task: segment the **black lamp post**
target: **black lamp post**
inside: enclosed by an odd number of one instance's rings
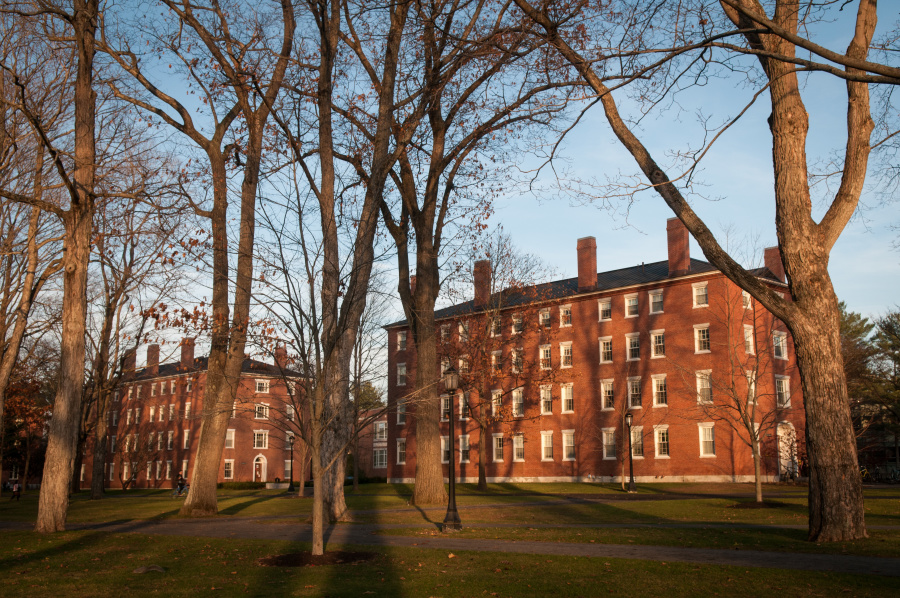
[[[290,482],[289,484],[288,493],[292,493],[296,491],[293,480],[294,455],[293,452],[294,441],[295,439],[293,433],[289,437],[290,450],[291,454]]]
[[[628,493],[636,493],[635,485],[633,467],[632,433],[631,435],[633,416],[630,412],[625,415],[625,422],[628,429],[629,464],[630,478],[628,488]]]
[[[449,492],[447,512],[443,524],[442,531],[457,531],[462,529],[461,521],[457,510],[455,498],[455,435],[453,401],[453,397],[458,387],[459,381],[458,373],[451,365],[444,373],[444,382],[445,388],[450,395],[450,404],[451,406],[449,416],[450,423],[449,428],[450,439],[449,480]]]

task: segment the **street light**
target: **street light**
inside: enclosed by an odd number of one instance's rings
[[[289,434],[289,440],[291,456],[290,463],[291,461],[290,474],[290,482],[288,490],[288,493],[292,493],[296,491],[293,480],[294,456],[293,451],[294,441],[295,439],[293,434]]]
[[[449,476],[449,492],[447,513],[444,520],[442,530],[446,532],[447,530],[457,531],[462,529],[461,521],[457,510],[455,498],[455,437],[453,405],[453,397],[459,385],[459,379],[457,371],[451,366],[444,373],[443,379],[446,391],[450,394],[450,410],[449,417],[450,423],[449,427],[450,443]]]
[[[625,423],[628,428],[629,465],[630,477],[628,488],[628,493],[636,493],[635,485],[633,467],[632,433],[631,432],[633,419],[633,415],[630,412],[625,415]]]

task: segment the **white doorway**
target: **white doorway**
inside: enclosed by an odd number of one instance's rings
[[[258,455],[255,459],[253,465],[253,482],[267,482],[267,461],[264,455]]]

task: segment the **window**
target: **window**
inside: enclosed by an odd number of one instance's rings
[[[176,393],[176,379],[175,381],[174,379],[170,381],[170,394],[175,395]]]
[[[635,458],[643,458],[644,454],[643,449],[643,439],[642,426],[631,426],[631,436],[632,456]]]
[[[155,436],[154,432],[150,432],[148,436],[148,440],[147,447],[149,451],[153,451],[154,441],[154,436]]]
[[[225,442],[225,449],[233,449],[235,446],[235,429],[228,429],[226,433]]]
[[[82,463],[80,471],[80,481],[83,482],[85,481],[86,464]],[[15,474],[16,472],[16,477],[12,477],[12,473],[10,474],[10,478],[8,479],[17,479],[18,473],[16,468]],[[16,467],[18,466],[13,466]]]
[[[151,478],[153,461],[147,461],[146,466],[146,479],[149,481]]]
[[[459,395],[460,409],[460,420],[465,420],[469,419],[470,415],[470,408],[469,404],[470,394],[467,390]]]
[[[524,440],[524,436],[521,432],[513,436],[513,440],[514,456],[513,460],[517,462],[523,462],[525,459]]]
[[[132,400],[133,391],[133,387],[129,387],[127,390],[127,400]]]
[[[780,332],[773,332],[774,356],[777,359],[787,359],[787,337],[786,333]]]
[[[406,350],[407,346],[407,331],[397,331],[397,350],[400,351]]]
[[[135,408],[135,422],[136,424],[140,423],[141,419],[141,408],[139,408],[141,407]]]
[[[551,345],[544,345],[539,348],[540,354],[540,365],[541,369],[546,370],[551,368]]]
[[[706,370],[704,371],[698,371],[696,374],[698,398],[698,403],[703,404],[710,404],[713,402],[713,398],[711,382],[711,370]]]
[[[152,423],[155,419],[155,411],[156,407],[154,406],[150,406],[149,411],[149,419]]]
[[[708,423],[699,423],[700,455],[702,457],[716,457],[715,446],[715,442],[714,423],[710,422]]]
[[[451,454],[449,438],[448,436],[441,436],[441,449],[442,463],[450,463]]]
[[[129,480],[130,465],[128,462],[124,462],[123,465],[123,480]]]
[[[654,427],[656,458],[670,458],[669,447],[669,434],[667,425],[659,425]]]
[[[693,307],[695,308],[708,307],[708,293],[707,282],[697,283],[692,285],[693,295]]]
[[[185,389],[188,393],[192,391],[192,384],[193,380],[189,377],[187,380],[186,385],[186,389]]]
[[[114,435],[110,435],[109,438],[109,443],[110,447],[109,451],[111,454],[115,453],[116,447],[116,436]],[[126,451],[127,453],[127,448]]]
[[[611,320],[611,299],[601,299],[598,301],[599,319],[601,321],[606,321]]]
[[[468,463],[470,459],[470,454],[469,435],[459,435],[460,463]]]
[[[492,393],[491,409],[491,413],[493,417],[498,417],[501,415],[502,405],[502,391],[498,390],[494,390]]]
[[[166,464],[166,478],[167,480],[172,479],[172,461],[167,459]]]
[[[268,430],[254,430],[253,449],[268,449]]]
[[[562,430],[563,450],[563,461],[573,461],[576,459],[574,438],[574,430]]]
[[[640,360],[640,340],[639,333],[626,334],[627,360],[631,361]]]
[[[782,376],[775,376],[777,406],[780,408],[785,408],[790,407],[790,378]]]
[[[397,464],[402,465],[406,463],[406,438],[401,438],[397,440]]]
[[[233,479],[234,473],[234,460],[227,459],[224,463],[224,476],[223,474],[224,479]]]
[[[613,410],[615,405],[614,402],[614,388],[612,379],[601,380],[602,410]]]
[[[441,395],[441,417],[442,421],[446,421],[449,419],[450,409],[450,397],[447,395]]]
[[[397,425],[405,425],[406,421],[406,405],[403,403],[397,405]]]
[[[541,451],[542,461],[553,461],[553,454],[552,431],[541,431]]]
[[[524,403],[523,388],[517,388],[512,391],[512,408],[514,417],[520,417],[524,416]]]
[[[491,336],[494,337],[500,336],[502,333],[502,321],[500,317],[494,317],[491,321]]]
[[[156,478],[157,480],[161,479],[162,475],[162,461],[157,460],[159,461],[156,461]]]
[[[120,398],[120,390],[118,389],[116,389],[113,394],[113,402],[119,402]]]
[[[167,434],[167,450],[171,451],[174,447],[174,431],[168,431]]]
[[[157,432],[157,450],[161,452],[163,445],[163,438],[164,440],[163,432],[159,432],[158,434]]]
[[[396,384],[399,386],[405,386],[407,382],[407,371],[405,363],[397,363],[397,380]]]
[[[612,363],[613,359],[612,337],[602,337],[599,339],[600,355],[600,363]]]
[[[518,334],[522,332],[524,328],[524,323],[522,317],[518,315],[514,315],[512,318],[512,334]]]
[[[284,459],[284,476],[287,478],[292,478],[292,461],[289,459]]]
[[[382,441],[387,440],[387,422],[380,421],[382,422],[374,422],[374,429],[375,431],[374,438],[375,441]]]
[[[440,339],[443,343],[449,341],[450,337],[450,325],[442,325],[440,329]]]
[[[160,405],[159,408],[158,412],[159,416],[158,420],[159,422],[163,422],[165,418],[165,410],[163,405]]]
[[[115,471],[115,464],[114,462],[110,462],[108,467],[109,475],[109,479],[110,481],[114,481],[115,477],[114,473]],[[12,478],[14,479],[18,479],[18,471],[17,466],[15,467],[16,471],[12,473],[16,473],[16,478]]]
[[[752,298],[749,292],[743,290],[742,295],[742,304],[745,309],[752,309]]]
[[[126,423],[127,425],[131,425],[132,421],[132,413],[133,413],[132,409],[128,409],[127,411],[126,418]]]
[[[656,291],[649,291],[650,309],[651,314],[663,313],[664,309],[663,291],[660,290]]]
[[[174,421],[175,417],[175,406],[174,404],[170,404],[169,406],[168,404],[168,420],[170,421]]]
[[[140,384],[136,389],[136,399],[141,399],[142,392],[142,388],[143,388]]]
[[[184,419],[189,420],[191,417],[191,402],[187,402],[185,405],[184,415]]]
[[[441,360],[441,374],[443,375],[449,369],[451,364],[450,359],[449,357],[442,357]]]
[[[570,305],[560,306],[560,327],[568,327],[572,325],[572,311]]]
[[[519,348],[512,351],[511,354],[511,367],[512,373],[517,374],[522,372],[523,366],[523,358],[522,360],[523,349]]]
[[[286,416],[287,420],[292,421],[294,421],[295,417],[295,409],[294,405],[290,404],[286,405]]]
[[[752,371],[746,371],[745,373],[748,385],[747,397],[748,403],[756,403],[756,372]]]
[[[183,433],[183,449],[187,450],[188,449],[190,448],[190,430],[184,430]]]
[[[502,370],[502,351],[493,351],[491,355],[491,368],[494,373],[500,373]]]
[[[654,375],[651,377],[653,382],[653,401],[654,407],[667,406],[667,385],[665,373],[660,375]]]
[[[539,312],[539,326],[542,328],[547,329],[551,328],[551,324],[550,309],[544,309]]]
[[[152,397],[156,396],[156,392],[157,388],[155,381],[154,383],[151,383],[150,387],[151,393],[151,397]]]
[[[470,366],[468,356],[464,356],[459,359],[459,374],[470,374]]]
[[[269,393],[269,380],[256,380],[256,393]]]
[[[460,322],[458,325],[459,343],[467,343],[468,341],[469,325],[468,320],[464,322]]]
[[[493,434],[493,462],[504,462],[504,439],[502,434]]]
[[[541,399],[540,403],[541,407],[541,414],[543,415],[552,414],[552,386],[540,386],[540,395]]]
[[[119,412],[117,411],[113,411],[110,413],[111,419],[111,426],[116,427],[118,423],[119,416]]]
[[[710,346],[709,324],[700,324],[694,325],[695,345],[695,353],[709,353],[711,345]]]
[[[656,330],[650,332],[651,340],[651,358],[660,358],[665,357],[665,330]]]
[[[379,469],[386,468],[387,464],[387,448],[377,448],[373,450],[373,467]]]
[[[754,342],[753,329],[752,325],[746,325],[743,327],[744,333],[744,343],[745,353],[749,355],[754,355]]]
[[[563,384],[561,387],[561,399],[562,407],[561,409],[563,413],[570,413],[574,412],[573,384]]]
[[[561,368],[571,368],[573,364],[572,347],[572,342],[567,342],[565,343],[561,343],[560,347],[561,359]]]
[[[616,451],[615,428],[605,428],[602,430],[603,450],[603,460],[612,460],[616,459]]]
[[[639,308],[638,295],[636,294],[625,295],[625,317],[628,318],[633,317],[637,317],[639,313]]]
[[[629,408],[634,409],[638,409],[642,407],[641,386],[641,381],[640,377],[632,377],[628,379],[628,388]]]
[[[268,419],[269,413],[269,408],[268,404],[259,403],[255,405],[255,419]]]

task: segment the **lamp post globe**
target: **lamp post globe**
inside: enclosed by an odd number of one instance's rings
[[[296,491],[294,484],[293,478],[294,460],[294,452],[293,454],[294,441],[295,439],[293,434],[289,434],[290,456],[291,454],[290,463],[290,481],[288,489],[288,493],[292,493]]]
[[[448,506],[442,529],[444,532],[451,531],[457,531],[462,529],[461,521],[457,510],[455,498],[455,435],[454,416],[452,407],[453,403],[452,397],[459,386],[459,380],[458,373],[451,365],[443,374],[443,378],[445,389],[451,396],[450,403],[451,407],[449,415],[450,454],[449,465],[449,481]]]
[[[625,416],[625,423],[628,429],[627,436],[628,434],[629,464],[629,471],[630,477],[628,487],[628,493],[635,493],[636,491],[634,478],[633,465],[632,433],[633,414],[629,412]]]

